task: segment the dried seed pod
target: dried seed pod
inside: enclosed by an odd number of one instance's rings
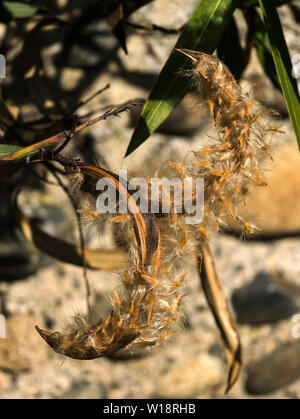
[[[101,319],[95,324],[90,324],[79,317],[75,317],[75,324],[68,326],[64,333],[46,331],[36,327],[37,331],[50,346],[58,353],[76,359],[91,359],[107,355],[113,355],[128,347],[151,346],[160,340],[166,338],[175,332],[174,323],[181,318],[178,309],[181,296],[178,292],[184,277],[179,281],[175,279],[175,273],[171,270],[166,269],[161,257],[161,235],[154,214],[141,214],[130,194],[124,185],[124,181],[117,176],[99,167],[79,163],[78,165],[84,178],[85,189],[93,196],[95,189],[95,182],[102,177],[109,178],[119,194],[125,195],[128,204],[129,212],[128,217],[122,221],[128,224],[130,233],[128,237],[131,246],[130,261],[122,277],[123,289],[118,295],[115,290],[113,301],[114,307],[111,313],[105,319]],[[186,231],[182,236],[182,247],[186,240]]]
[[[129,263],[122,277],[122,291],[114,294],[113,302],[114,308],[108,316],[91,325],[79,318],[63,334],[36,329],[55,351],[70,357],[80,359],[90,359],[109,354],[113,355],[128,347],[151,346],[173,334],[175,330],[174,324],[180,319],[181,285],[186,276],[184,273],[178,280],[178,273],[187,254],[189,263],[199,242],[203,244],[208,241],[212,232],[225,225],[228,216],[236,220],[249,233],[255,232],[255,227],[238,215],[238,205],[245,201],[250,185],[264,186],[262,162],[270,156],[271,135],[277,130],[270,126],[270,113],[253,101],[243,92],[226,66],[217,58],[200,52],[187,50],[177,50],[190,58],[194,65],[194,79],[199,90],[200,98],[208,107],[214,119],[218,137],[215,143],[193,153],[184,163],[168,161],[161,169],[162,176],[179,178],[179,191],[185,194],[187,187],[185,182],[188,177],[204,179],[204,189],[205,203],[203,207],[204,221],[196,225],[185,225],[185,218],[180,215],[179,206],[174,193],[171,199],[171,214],[164,212],[161,195],[157,199],[158,214],[151,214],[140,211],[125,181],[113,173],[102,168],[78,162],[80,174],[80,190],[92,204],[89,210],[83,209],[81,213],[93,219],[97,223],[101,222],[94,212],[97,193],[96,186],[98,180],[105,177],[115,189],[119,198],[123,196],[128,204],[128,215],[111,214],[111,221],[127,227],[127,237],[130,247]],[[190,200],[194,205],[196,191],[192,185]],[[150,209],[152,203],[149,195],[144,197]]]
[[[279,131],[273,125],[272,112],[264,108],[244,93],[234,78],[227,66],[216,57],[201,52],[182,49],[177,49],[177,51],[189,57],[194,64],[193,79],[198,90],[201,101],[205,101],[214,119],[218,137],[214,144],[194,152],[193,170],[184,168],[187,173],[192,173],[194,177],[199,177],[204,179],[206,213],[202,225],[202,232],[216,229],[225,224],[227,215],[233,218],[246,232],[251,233],[255,231],[255,227],[238,216],[238,205],[244,201],[245,195],[251,185],[266,186],[263,174],[265,160],[271,157],[270,150],[272,143],[272,133]]]

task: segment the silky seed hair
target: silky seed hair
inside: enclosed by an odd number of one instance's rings
[[[183,167],[179,164],[173,164],[174,171],[185,176],[190,176],[204,179],[204,222],[194,227],[202,236],[204,240],[208,240],[211,231],[218,231],[220,227],[226,227],[228,216],[239,224],[244,231],[251,234],[255,232],[255,226],[238,214],[238,207],[242,203],[246,206],[249,190],[254,186],[267,186],[264,176],[265,164],[266,159],[272,160],[271,153],[274,134],[282,132],[275,127],[274,112],[265,108],[251,99],[248,94],[244,93],[225,64],[216,57],[201,52],[181,49],[177,51],[189,57],[193,64],[193,81],[199,93],[199,101],[205,102],[215,123],[217,139],[209,145],[193,152],[194,159],[190,165]]]
[[[83,318],[79,316],[75,317],[75,324],[70,325],[62,333],[43,330],[37,327],[36,329],[45,340],[56,352],[75,359],[91,359],[107,355],[112,356],[126,349],[134,350],[139,347],[150,347],[171,335],[175,332],[175,324],[182,316],[179,311],[181,298],[181,287],[186,274],[177,275],[173,267],[163,262],[162,251],[161,234],[154,215],[137,213],[129,216],[112,215],[111,221],[127,225],[124,230],[128,235],[127,240],[130,244],[129,261],[128,265],[120,276],[121,287],[113,293],[113,308],[110,314],[104,319],[100,319],[94,324],[90,324]],[[85,178],[82,184],[87,193],[94,193],[96,181],[102,176],[111,176],[109,172],[93,166],[79,165],[80,172]],[[121,188],[116,176],[116,188]],[[92,214],[92,221],[96,222]],[[84,214],[88,217],[88,211]]]
[[[237,214],[240,203],[245,203],[250,186],[265,186],[263,161],[271,158],[270,149],[272,142],[272,134],[278,131],[274,128],[270,112],[252,100],[243,92],[226,66],[217,58],[200,52],[187,50],[177,50],[190,58],[193,63],[193,78],[199,92],[199,100],[206,104],[215,123],[217,138],[211,144],[190,154],[185,162],[167,161],[158,172],[160,176],[186,178],[204,178],[204,218],[202,224],[192,225],[185,225],[185,214],[177,214],[175,201],[171,214],[143,214],[139,211],[134,214],[130,212],[131,198],[130,194],[121,184],[117,176],[102,168],[78,162],[79,193],[85,198],[81,213],[97,226],[102,221],[95,212],[96,192],[95,183],[102,177],[108,177],[115,186],[118,192],[126,195],[129,208],[129,214],[109,214],[109,222],[118,224],[128,244],[129,254],[129,263],[120,275],[121,286],[113,293],[112,301],[113,305],[111,313],[106,317],[92,324],[79,316],[75,318],[75,324],[69,326],[61,333],[37,329],[46,342],[58,353],[77,359],[91,359],[107,355],[112,356],[128,349],[133,350],[138,347],[150,347],[173,334],[176,330],[176,324],[182,316],[181,311],[182,286],[187,276],[187,268],[194,256],[199,255],[199,244],[210,239],[210,235],[226,225],[228,217],[238,222],[243,229],[251,235],[255,230],[255,226]],[[150,196],[145,197],[149,202]]]

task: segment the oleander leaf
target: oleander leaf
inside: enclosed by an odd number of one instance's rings
[[[183,77],[179,72],[189,69],[191,64],[189,59],[180,54],[176,53],[172,51],[159,76],[144,107],[140,118],[133,134],[126,153],[127,156],[143,143],[164,121],[187,93],[190,85],[190,81],[188,77]],[[215,50],[226,28],[232,17],[234,11],[238,4],[237,0],[200,0],[198,4],[184,28],[175,45],[176,48],[186,48],[211,53]]]
[[[291,61],[278,14],[275,5],[274,0],[259,0],[260,6],[263,14],[266,30],[268,34],[273,58],[276,70],[287,106],[288,111],[295,133],[300,149],[300,105],[298,89],[296,80],[293,76],[293,70]]]

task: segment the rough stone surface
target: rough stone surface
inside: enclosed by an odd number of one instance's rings
[[[43,363],[47,361],[48,357],[48,350],[45,345],[41,345],[39,337],[34,329],[35,319],[26,315],[19,314],[9,317],[6,322],[6,338],[0,339],[0,369],[14,373],[18,373],[37,369]]]
[[[247,206],[241,206],[241,213],[247,219],[255,224],[259,230],[261,235],[271,235],[276,236],[300,231],[300,156],[296,141],[289,141],[274,149],[274,161],[268,163],[269,169],[266,174],[267,187],[263,188],[253,188],[251,200],[248,200]],[[286,129],[283,125],[281,129]],[[261,211],[257,211],[258,207]]]
[[[280,346],[270,354],[264,357],[254,364],[249,366],[248,370],[248,374],[245,385],[246,385],[246,390],[251,394],[266,394],[274,392],[286,386],[295,380],[300,377],[300,360],[299,358],[300,342],[296,342]]]
[[[276,285],[270,276],[263,272],[258,272],[253,280],[249,283],[235,291],[232,296],[232,302],[236,315],[236,319],[238,323],[255,324],[274,322],[290,317],[297,312],[297,306],[291,296],[278,289]]]
[[[59,331],[78,312],[85,313],[86,309],[82,269],[49,259],[39,270],[18,281],[0,282],[0,308],[7,318],[7,329],[13,340],[0,339],[0,398],[58,398],[75,397],[112,398],[201,397],[252,398],[260,396],[270,398],[300,398],[300,373],[298,368],[289,367],[290,378],[280,381],[272,355],[279,347],[282,354],[281,368],[290,353],[285,347],[292,344],[294,365],[299,341],[291,334],[294,326],[291,315],[283,318],[277,305],[273,306],[272,314],[279,321],[257,325],[239,324],[239,330],[244,350],[244,363],[246,367],[237,383],[227,396],[223,392],[227,371],[222,343],[213,318],[207,306],[192,259],[186,284],[183,302],[184,321],[176,334],[166,342],[142,356],[116,360],[103,358],[90,361],[67,360],[50,350],[34,329],[34,324]],[[56,76],[66,91],[58,91],[63,104],[73,105],[93,94],[110,82],[111,88],[77,111],[81,115],[92,113],[98,115],[104,107],[138,97],[147,97],[157,75],[175,44],[177,36],[128,30],[128,57],[120,50],[100,67],[92,68],[93,63],[97,65],[95,54],[89,54],[89,70],[64,66],[57,71],[54,60],[63,52],[59,42],[45,54],[45,67],[52,82]],[[182,123],[185,133],[179,130],[178,120],[169,120],[168,134],[156,133],[128,158],[123,159],[132,131],[131,121],[135,118],[127,114],[91,127],[81,135],[73,137],[67,152],[76,156],[79,149],[87,161],[95,156],[111,170],[116,171],[121,167],[143,174],[147,169],[149,161],[154,165],[173,158],[174,151],[180,156],[209,142],[210,128],[201,112],[197,113],[196,104],[185,102],[185,115],[191,114],[200,120],[189,124],[188,118]],[[297,305],[300,294],[300,237],[283,236],[272,241],[242,241],[233,236],[220,234],[212,238],[211,243],[223,290],[230,303],[232,295],[250,283],[260,271],[268,274],[280,293],[285,292]],[[282,127],[287,133],[281,136],[283,147],[279,147],[274,169],[268,176],[270,188],[263,192],[262,187],[248,202],[249,212],[256,218],[262,233],[293,233],[299,229],[299,158],[294,135],[289,122],[283,119]],[[42,227],[49,232],[70,241],[78,240],[74,215],[64,193],[58,187],[46,186],[44,191],[22,192],[20,198],[24,212],[39,219]],[[196,0],[157,0],[138,12],[132,21],[180,28],[193,9]],[[91,285],[92,303],[99,318],[111,310],[109,299],[118,283],[116,272],[90,272],[88,276]],[[262,73],[253,53],[249,67],[241,83],[251,90],[255,81],[261,101],[268,98],[268,104],[281,112],[285,118],[284,102]],[[292,24],[289,9],[284,6],[279,9],[291,54],[299,53],[299,25]],[[115,244],[112,230],[106,229],[88,234],[87,244],[92,247],[112,248]],[[268,367],[266,375],[249,373],[247,368],[265,361]],[[28,91],[22,81],[8,93],[26,98]],[[113,48],[115,40],[97,37],[99,49]],[[265,378],[269,373],[280,383],[270,389]],[[22,110],[28,119],[33,110],[25,104]],[[9,59],[14,57],[21,43],[14,44]],[[266,291],[255,285],[257,296]],[[68,58],[74,65],[75,43],[72,55]],[[101,26],[93,26],[87,34],[90,41],[93,29]],[[188,125],[194,126],[187,137]],[[67,2],[60,0],[61,8]],[[0,36],[4,36],[1,25]]]
[[[224,381],[224,366],[218,358],[207,354],[198,354],[198,355],[187,359],[175,365],[168,371],[166,375],[162,377],[157,386],[157,395],[161,398],[189,398],[206,393],[211,389],[216,390]]]

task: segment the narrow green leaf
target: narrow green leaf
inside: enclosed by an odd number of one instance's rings
[[[273,0],[259,0],[270,42],[273,58],[278,76],[286,102],[288,111],[295,133],[300,149],[300,105],[299,96],[296,79],[292,75],[292,65],[282,29],[279,17]]]
[[[190,81],[188,77],[184,77],[178,73],[191,68],[190,60],[181,54],[171,52],[171,53],[158,78],[143,109],[141,117],[131,139],[130,143],[126,152],[126,157],[140,145],[159,127],[185,95],[189,89]],[[238,4],[238,0],[200,0],[196,8],[184,28],[183,32],[179,37],[175,46],[177,48],[184,48],[211,53],[215,50],[230,20],[235,9]]]
[[[28,3],[15,1],[3,1],[3,5],[10,14],[15,18],[25,18],[29,17],[33,15],[37,12],[38,8],[38,7]]]
[[[217,48],[218,56],[228,67],[236,79],[239,80],[245,68],[245,53],[240,43],[239,34],[237,26],[234,17],[232,17],[221,39]]]
[[[0,158],[1,158],[6,155],[10,154],[18,150],[22,149],[22,147],[13,145],[1,144],[0,145]]]
[[[267,31],[265,26],[257,11],[253,8],[254,20],[254,45],[258,59],[266,74],[270,79],[274,86],[281,91],[281,86],[277,74],[276,69],[272,55],[272,52]]]

